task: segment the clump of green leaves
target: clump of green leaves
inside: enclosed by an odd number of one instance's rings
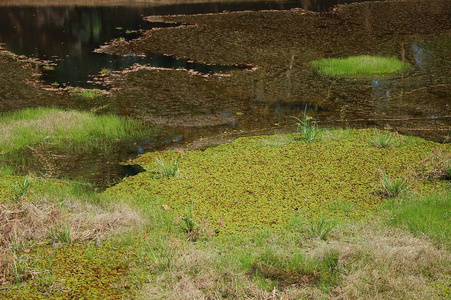
[[[330,234],[331,231],[335,228],[336,224],[335,222],[326,219],[322,217],[320,217],[315,221],[311,223],[308,229],[309,229],[309,233],[311,237],[313,237],[318,238],[322,240],[326,240]]]
[[[31,182],[29,178],[30,177],[25,177],[21,183],[17,182],[16,183],[13,187],[13,197],[12,199],[14,203],[18,203],[19,202],[25,197],[29,190],[31,186]]]
[[[155,170],[159,175],[162,178],[166,178],[168,179],[177,176],[179,173],[179,161],[180,155],[176,156],[171,159],[166,160],[160,156],[159,156],[155,158]]]
[[[375,147],[379,149],[383,148],[387,148],[391,147],[395,145],[396,138],[393,134],[389,133],[381,133],[372,138],[369,139],[369,140],[371,144]]]
[[[292,117],[297,121],[297,131],[300,135],[300,140],[306,142],[313,142],[319,137],[320,133],[319,128],[318,130],[317,125],[310,116],[309,117],[305,111],[304,111],[302,119],[296,117]]]
[[[407,190],[408,184],[407,180],[403,178],[390,179],[383,171],[380,171],[382,176],[381,181],[383,189],[383,190],[382,194],[389,198],[394,198],[405,192]]]

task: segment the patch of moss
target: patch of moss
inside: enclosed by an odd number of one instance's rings
[[[377,74],[385,74],[398,73],[411,67],[411,65],[396,58],[392,57],[384,57],[376,56],[362,55],[360,56],[354,56],[346,58],[327,58],[314,61],[310,63],[320,74],[333,77],[338,76],[361,76]]]
[[[389,176],[405,176],[418,168],[418,163],[432,151],[438,144],[420,139],[406,139],[395,148],[378,149],[368,144],[368,140],[381,132],[374,130],[352,130],[342,139],[335,139],[332,132],[327,137],[315,143],[294,143],[282,144],[278,147],[267,146],[268,137],[241,138],[232,143],[201,151],[192,151],[179,154],[179,168],[181,176],[169,179],[157,179],[149,171],[130,178],[106,191],[107,195],[130,195],[147,199],[149,194],[159,197],[181,214],[193,203],[196,216],[207,219],[217,232],[229,233],[238,231],[243,232],[256,228],[279,227],[287,223],[289,219],[298,214],[302,214],[309,218],[315,218],[320,215],[348,219],[362,218],[385,200],[377,192],[381,189],[378,170],[382,170]],[[159,155],[175,155],[170,153],[149,153],[134,161],[148,170],[153,170],[155,157]],[[412,183],[412,189],[421,192],[426,192],[441,186],[441,183],[423,181]]]

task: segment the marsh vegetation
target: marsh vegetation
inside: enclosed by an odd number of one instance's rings
[[[1,212],[2,250],[1,279],[6,285],[1,295],[18,299],[30,297],[80,297],[106,292],[110,300],[119,297],[143,299],[154,298],[162,299],[239,298],[269,299],[273,297],[293,299],[308,297],[316,299],[340,297],[347,298],[391,298],[431,299],[449,296],[450,233],[447,229],[451,199],[448,181],[435,175],[443,165],[433,158],[451,151],[449,147],[420,139],[399,137],[400,143],[390,148],[377,148],[367,142],[369,138],[386,133],[372,130],[323,130],[322,139],[308,143],[298,140],[296,135],[243,138],[232,143],[203,151],[173,152],[144,155],[136,161],[148,170],[100,194],[88,192],[76,184],[63,181],[1,175],[2,197]],[[404,173],[410,189],[394,191],[386,182],[394,182],[379,171],[382,167],[391,176]],[[182,176],[153,176],[156,164],[181,172]],[[90,282],[93,273],[104,282],[109,282],[108,287]]]
[[[83,15],[93,26],[77,27],[79,35],[97,38],[103,27],[116,41],[99,48],[108,62],[111,54],[131,55],[122,59],[133,62],[135,54],[193,60],[201,65],[247,66],[220,75],[137,65],[117,72],[114,65],[101,66],[93,82],[105,84],[99,88],[63,87],[57,82],[49,85],[37,80],[43,69],[36,61],[1,50],[0,60],[0,298],[11,299],[425,299],[446,299],[450,297],[451,219],[451,150],[449,138],[449,9],[445,0],[380,2],[346,5],[321,14],[301,9],[278,11],[251,11],[215,14],[158,16],[145,18],[159,29],[139,30],[123,26],[101,27],[96,9],[66,7],[50,10],[56,14],[65,10],[64,16]],[[105,184],[101,190],[92,189],[95,164],[88,158],[104,157],[97,165],[110,166],[118,163],[142,166],[142,173]],[[311,62],[348,56],[374,68],[381,57],[397,57],[398,67],[384,69],[384,76],[373,70],[344,66],[334,67],[334,74],[323,72]],[[132,148],[133,159],[116,157],[117,147]],[[167,133],[157,148],[152,144],[163,129]],[[24,15],[10,8],[8,16],[25,16],[34,10],[29,8]],[[112,172],[108,167],[96,172],[108,179]],[[427,136],[427,140],[398,131]],[[142,34],[137,40],[127,34]],[[176,144],[179,150],[164,150]],[[39,25],[49,25],[43,18]]]

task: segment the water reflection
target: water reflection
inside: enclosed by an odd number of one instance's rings
[[[115,38],[122,39],[130,39],[138,37],[141,31],[163,26],[178,26],[173,24],[144,22],[143,16],[154,15],[181,14],[215,13],[227,11],[256,10],[276,9],[282,10],[300,7],[317,11],[327,10],[334,5],[345,2],[340,0],[305,0],[303,1],[272,1],[188,3],[158,6],[136,6],[130,7],[122,6],[100,7],[67,6],[11,7],[0,7],[0,43],[5,43],[6,49],[16,54],[28,56],[55,62],[55,66],[46,70],[43,79],[50,83],[57,82],[73,86],[90,87],[90,77],[99,73],[102,69],[121,70],[135,63],[150,65],[154,67],[173,68],[185,68],[208,74],[219,72],[227,72],[237,68],[228,66],[214,65],[207,65],[163,55],[154,54],[147,57],[114,57],[93,53],[94,49]]]

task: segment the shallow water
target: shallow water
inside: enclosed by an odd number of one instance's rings
[[[62,172],[72,172],[74,177],[84,176],[100,186],[112,185],[121,178],[123,170],[117,163],[145,151],[177,147],[202,148],[231,140],[238,136],[290,131],[296,130],[294,116],[300,117],[306,111],[325,127],[345,126],[385,128],[442,142],[449,136],[451,124],[450,78],[451,64],[450,13],[445,1],[434,1],[430,4],[377,3],[373,5],[350,6],[333,14],[272,13],[214,14],[199,16],[159,17],[156,23],[145,23],[143,16],[152,14],[209,13],[249,9],[262,5],[271,9],[284,9],[303,5],[311,10],[327,11],[336,2],[320,1],[275,2],[182,4],[165,6],[103,7],[61,6],[55,7],[0,7],[0,41],[9,50],[15,53],[55,61],[54,69],[45,71],[42,78],[50,83],[55,81],[62,85],[92,86],[86,81],[103,70],[108,68],[108,85],[113,88],[111,96],[98,99],[76,100],[65,98],[56,103],[41,97],[32,106],[40,104],[87,109],[105,105],[104,111],[143,119],[163,129],[162,137],[147,143],[143,141],[131,146],[121,145],[122,151],[116,151],[113,158],[97,153],[60,163]],[[320,76],[308,65],[309,61],[325,57],[343,57],[362,54],[395,56],[413,64],[412,70],[396,76],[355,79],[347,78],[336,79]],[[130,40],[136,51],[145,54],[144,60],[137,56],[116,56],[91,52],[104,43],[121,37]],[[133,40],[152,27],[163,27],[149,36]],[[139,66],[126,69],[136,63],[166,69],[144,69]],[[248,65],[256,67],[253,71],[241,70],[233,65]],[[5,96],[3,101],[17,103],[17,96]],[[184,71],[198,70],[203,76]],[[225,72],[228,76],[217,76],[218,72]],[[181,24],[198,24],[176,28]]]
[[[94,49],[114,38],[127,40],[138,37],[141,31],[154,28],[178,26],[179,25],[144,21],[143,16],[156,15],[218,13],[226,11],[259,10],[275,9],[280,10],[303,7],[316,11],[326,10],[339,3],[345,2],[338,0],[305,2],[295,1],[271,1],[190,3],[165,5],[119,6],[97,6],[93,7],[81,6],[0,6],[0,43],[4,43],[6,49],[16,54],[51,61],[52,66],[42,70],[44,74],[42,78],[48,83],[57,83],[61,86],[70,86],[93,87],[89,82],[94,75],[98,74],[103,70],[121,70],[136,63],[157,67],[192,70],[206,74],[228,72],[240,67],[197,63],[186,59],[155,53],[145,56],[111,56],[94,53]]]

